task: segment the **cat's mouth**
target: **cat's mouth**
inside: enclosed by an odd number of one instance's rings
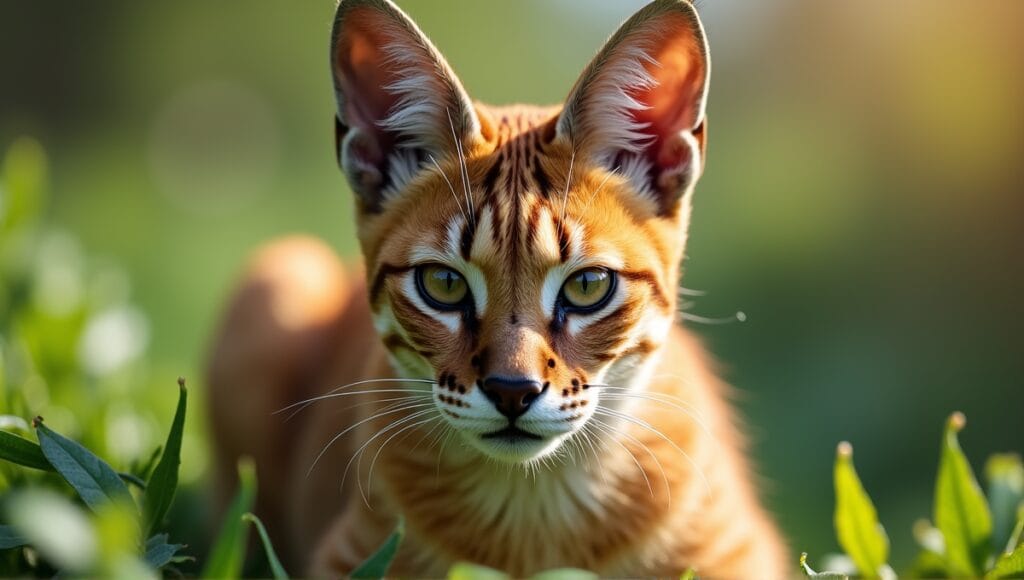
[[[494,439],[503,440],[509,442],[517,442],[527,440],[543,440],[541,436],[523,430],[513,425],[509,425],[502,429],[491,433],[483,434],[481,437],[485,439]]]

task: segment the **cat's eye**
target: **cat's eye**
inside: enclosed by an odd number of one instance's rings
[[[449,310],[463,307],[469,294],[468,286],[464,277],[455,270],[439,265],[427,265],[417,268],[417,287],[424,299],[433,307],[444,310]]]
[[[611,294],[614,284],[614,276],[612,272],[604,268],[588,268],[573,273],[564,284],[562,290],[562,295],[566,306],[579,311],[594,311],[605,305]]]

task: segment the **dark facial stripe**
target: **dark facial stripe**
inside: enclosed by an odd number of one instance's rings
[[[463,227],[460,238],[460,252],[463,259],[467,261],[470,261],[471,250],[476,230],[475,226],[477,219],[466,222]]]
[[[373,282],[370,287],[369,297],[371,305],[376,304],[387,277],[392,275],[404,273],[412,268],[408,266],[399,266],[386,263],[382,263],[373,278]]]
[[[559,247],[560,260],[563,264],[568,260],[569,256],[570,245],[569,234],[564,222],[558,218],[554,218],[554,226],[557,234]]]
[[[665,308],[669,307],[670,301],[658,282],[656,276],[650,271],[642,270],[644,271],[619,271],[618,275],[629,280],[646,283],[651,289],[652,298],[661,306]]]

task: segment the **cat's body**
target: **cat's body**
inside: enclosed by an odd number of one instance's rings
[[[699,23],[688,3],[659,0],[630,20],[583,75],[564,109],[473,105],[435,50],[397,9],[382,0],[345,0],[340,6],[331,48],[339,99],[339,143],[343,166],[360,199],[359,235],[366,260],[366,277],[345,272],[335,256],[319,242],[298,238],[279,241],[257,254],[226,318],[211,364],[213,427],[221,479],[227,483],[238,455],[255,456],[261,486],[258,506],[293,563],[319,575],[344,575],[372,553],[403,515],[408,533],[390,572],[405,576],[438,576],[460,559],[503,569],[517,576],[568,565],[613,575],[674,575],[692,566],[708,577],[779,577],[786,570],[783,544],[758,503],[725,392],[693,338],[674,325],[676,283],[689,215],[689,197],[703,162],[703,106],[707,69]],[[289,420],[274,411],[327,394]],[[646,106],[632,113],[622,94]],[[645,63],[639,73],[615,65]]]

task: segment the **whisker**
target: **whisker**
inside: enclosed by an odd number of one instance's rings
[[[663,440],[677,450],[689,463],[700,477],[706,489],[708,496],[713,495],[710,485],[702,471],[688,454],[666,435],[645,421],[635,418],[623,413],[610,409],[597,408],[594,413],[600,413],[604,415],[626,421],[646,429]]]
[[[431,408],[420,410],[391,422],[386,426],[378,431],[364,442],[349,460],[343,473],[342,482],[343,486],[353,462],[358,458],[357,467],[357,472],[361,463],[361,458],[366,449],[372,442],[392,429],[419,418],[436,410],[431,402]],[[369,504],[368,497],[362,486],[361,480],[356,473],[357,486],[361,496],[368,508],[373,509]]]
[[[272,414],[278,414],[298,406],[307,405],[314,403],[328,395],[356,386],[367,384],[387,382],[407,383],[425,383],[432,384],[436,381],[423,379],[387,378],[378,378],[376,379],[368,379],[357,381],[332,389],[323,395],[296,402],[277,410]]]
[[[410,403],[406,406],[397,408],[389,411],[380,412],[362,420],[348,427],[333,437],[324,447],[316,457],[307,472],[306,477],[308,478],[319,461],[322,457],[335,442],[343,436],[361,425],[373,420],[392,413],[435,405],[432,401],[421,403]]]
[[[570,162],[568,170],[565,188],[563,196],[563,201],[560,219],[564,223],[565,218],[568,196],[571,182],[575,156],[575,149],[571,150]]]
[[[430,398],[432,392],[423,390],[411,389],[375,389],[371,390],[353,391],[341,393],[334,393],[320,396],[313,401],[307,404],[307,406],[299,409],[290,414],[286,421],[292,418],[313,403],[329,399],[344,397],[382,393],[409,393],[413,395],[419,395],[425,398]]]
[[[620,432],[617,430],[613,431],[602,422],[596,419],[596,416],[590,419],[595,422],[595,427],[608,435],[608,438],[618,445],[626,452],[636,465],[645,481],[652,498],[654,497],[654,491],[649,479],[644,468],[634,454],[620,441],[615,437]]]
[[[367,490],[372,489],[372,476],[375,465],[385,446],[396,437],[402,433],[414,428],[428,423],[432,421],[443,420],[440,415],[437,415],[404,427],[391,435],[380,445],[371,462],[368,475],[367,484]],[[359,466],[357,461],[357,472]]]
[[[671,488],[664,468],[656,454],[645,443],[623,430],[617,429],[613,426],[593,417],[592,419],[597,421],[599,425],[602,425],[611,431],[612,433],[621,435],[638,445],[653,459],[661,474],[662,478],[668,497],[668,505],[671,505]]]
[[[460,167],[460,172],[462,179],[463,191],[470,214],[467,219],[475,228],[475,224],[472,216],[476,213],[473,205],[469,180],[468,169],[461,141],[456,134],[450,111],[446,107],[446,112],[459,159]]]
[[[432,155],[428,155],[428,159],[442,176],[447,185],[463,216],[464,216],[468,222],[470,218],[463,206],[457,195],[451,182],[438,163]]]

